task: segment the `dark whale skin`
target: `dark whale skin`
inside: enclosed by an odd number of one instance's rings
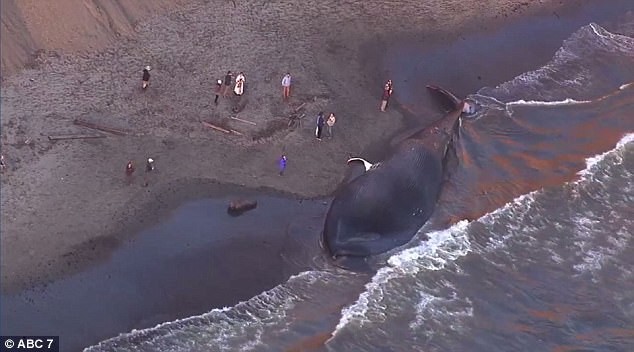
[[[430,126],[402,141],[386,159],[374,165],[364,173],[338,189],[327,213],[320,244],[337,265],[349,268],[350,259],[362,259],[385,252],[408,243],[431,216],[440,194],[445,173],[445,160],[449,146],[455,136],[455,131],[463,105],[454,95],[441,88],[428,87],[433,91],[450,100],[453,105],[453,110]]]
[[[397,152],[377,166],[353,180],[336,194],[326,217],[323,237],[325,246],[333,257],[344,255],[361,257],[381,253],[407,243],[413,235],[430,217],[439,194],[443,176],[442,158],[430,152],[422,145],[415,143],[404,143],[399,146]]]

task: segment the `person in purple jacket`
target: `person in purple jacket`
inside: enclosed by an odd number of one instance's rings
[[[287,162],[287,157],[283,154],[280,158],[278,164],[279,162],[279,175],[282,177],[286,168]]]

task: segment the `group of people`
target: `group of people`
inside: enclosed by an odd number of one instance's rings
[[[244,92],[244,87],[246,79],[244,73],[240,72],[235,78],[234,80],[232,72],[228,71],[224,78],[224,81],[220,79],[216,80],[216,85],[214,91],[215,95],[214,104],[217,105],[220,96],[226,97],[230,92],[233,84],[233,91],[236,96],[242,96]],[[142,75],[142,89],[144,90],[149,87],[150,75],[151,66],[147,65],[149,66],[144,67]],[[289,91],[290,89],[290,77],[289,79]]]
[[[224,78],[224,81],[220,79],[216,80],[216,85],[214,91],[215,95],[214,104],[218,106],[218,100],[221,95],[225,97],[230,93],[232,85],[234,94],[239,97],[243,95],[244,91],[244,87],[246,79],[244,73],[240,72],[235,78],[235,83],[234,81],[232,72],[228,71]]]
[[[327,126],[328,137],[332,138],[333,134],[333,127],[336,121],[335,113],[330,113],[328,119],[324,119],[324,111],[319,111],[316,122],[315,136],[318,140],[322,139],[323,128]],[[383,87],[383,91],[381,99],[380,110],[381,112],[385,112],[388,106],[389,100],[393,93],[393,83],[391,79],[386,81]],[[282,79],[283,93],[283,98],[286,99],[290,96],[290,74],[288,74]],[[282,154],[278,161],[279,176],[282,176],[286,169],[288,160],[286,155]]]
[[[327,128],[327,132],[330,139],[333,135],[333,127],[336,121],[335,113],[330,113],[328,120],[324,119],[324,111],[319,111],[317,118],[315,135],[318,140],[322,140],[322,134],[324,126],[328,127]],[[283,176],[286,169],[287,163],[287,156],[283,153],[278,160],[278,167],[279,175]]]
[[[244,88],[246,79],[244,73],[240,72],[235,78],[234,80],[232,71],[228,71],[223,80],[218,78],[214,91],[215,95],[214,104],[217,105],[220,96],[226,97],[230,93],[232,84],[233,86],[233,91],[236,96],[242,96],[244,92]],[[290,73],[287,72],[283,77],[281,82],[283,90],[283,100],[288,100],[290,97],[291,82],[292,78]],[[142,79],[142,89],[144,90],[149,87],[150,74],[151,66],[147,66],[143,68]]]
[[[244,92],[244,87],[246,79],[244,73],[240,72],[236,77],[234,82],[232,71],[228,71],[223,80],[217,79],[214,91],[215,95],[214,104],[217,105],[220,96],[226,97],[231,90],[232,83],[234,85],[233,92],[238,96],[242,96]],[[393,93],[393,83],[390,78],[384,85],[380,108],[381,112],[385,112],[390,98]],[[281,79],[283,100],[288,100],[290,97],[292,77],[288,71]],[[151,66],[147,66],[143,69],[142,82],[142,89],[146,90],[149,85]],[[329,134],[332,137],[332,127],[335,121],[334,114],[331,114],[327,122]],[[318,116],[317,129],[316,133],[318,139],[321,139],[321,131],[324,125],[323,121],[320,124]],[[323,119],[323,112],[320,112],[321,120]]]
[[[318,140],[322,140],[322,132],[325,125],[327,127],[328,137],[331,138],[333,137],[333,127],[336,121],[336,117],[335,117],[334,113],[330,113],[330,114],[327,120],[324,119],[324,112],[320,110],[317,117],[315,135]]]
[[[217,105],[220,96],[226,97],[230,92],[233,84],[233,91],[236,96],[242,96],[244,92],[244,86],[246,79],[244,73],[240,72],[234,80],[232,72],[228,71],[223,80],[218,78],[214,91],[215,95],[214,104]],[[320,111],[317,116],[315,134],[316,139],[321,141],[324,127],[326,127],[329,139],[333,137],[333,127],[337,121],[334,113],[330,113],[326,120],[323,111]],[[389,100],[393,93],[393,81],[390,79],[384,84],[380,107],[380,112],[385,112],[388,105]],[[288,71],[283,77],[281,81],[282,89],[282,97],[284,101],[290,99],[292,78],[291,74]],[[147,66],[143,69],[142,84],[142,88],[145,89],[149,86],[150,73],[151,67]],[[287,158],[284,154],[278,159],[279,174],[283,176],[287,163]]]

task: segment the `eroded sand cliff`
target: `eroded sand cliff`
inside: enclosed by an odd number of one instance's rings
[[[49,1],[27,0],[4,0],[0,2],[1,10],[1,68],[3,77],[31,64],[39,51],[62,51],[73,52],[87,50],[98,50],[114,43],[118,38],[132,36],[136,23],[153,15],[171,9],[184,1],[160,0],[145,1],[127,0],[61,0]]]

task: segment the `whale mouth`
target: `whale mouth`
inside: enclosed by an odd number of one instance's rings
[[[374,232],[358,232],[351,236],[347,237],[345,241],[340,241],[336,243],[336,250],[330,249],[330,253],[333,259],[336,259],[340,257],[347,257],[364,258],[372,254],[374,254],[367,250],[374,245],[372,244],[377,242],[382,239],[381,234]]]
[[[354,243],[363,242],[373,241],[377,240],[381,238],[381,236],[379,233],[371,232],[363,232],[350,237],[344,242],[346,243],[350,243],[350,242]]]

